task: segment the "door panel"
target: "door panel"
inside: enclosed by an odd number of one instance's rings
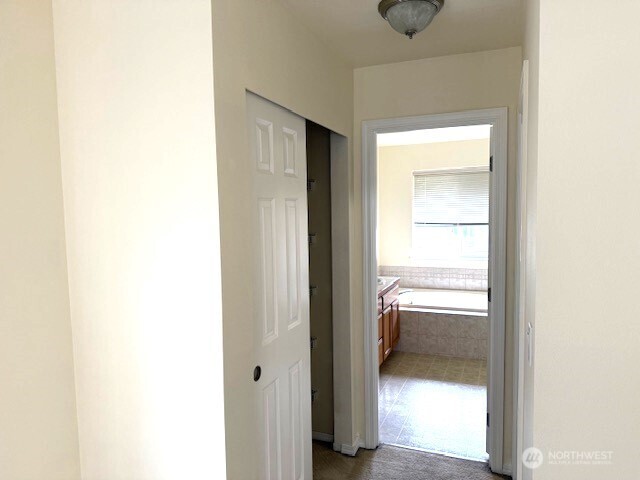
[[[285,199],[286,225],[286,250],[287,272],[287,295],[288,317],[288,329],[293,328],[300,324],[301,319],[299,310],[301,283],[300,272],[300,232],[298,199]]]
[[[264,427],[264,441],[266,453],[265,478],[274,479],[281,478],[281,460],[282,454],[280,434],[280,424],[279,380],[277,378],[264,388],[262,397],[263,401]]]
[[[301,374],[301,363],[298,362],[290,368],[289,374],[290,416],[291,420],[290,425],[290,447],[292,455],[292,478],[297,480],[303,478],[304,455],[303,428],[302,410],[303,408],[301,400],[303,395],[300,378]]]
[[[261,297],[259,318],[262,325],[262,345],[268,344],[278,336],[277,307],[276,249],[275,199],[258,199],[259,223],[260,263],[260,274],[261,278],[259,290]]]
[[[308,272],[306,177],[306,136],[304,119],[253,94],[247,94],[247,116],[251,161],[253,165],[251,202],[254,214],[246,232],[253,238],[254,269],[252,290],[254,297],[254,349],[255,363],[261,367],[261,374],[255,382],[255,407],[258,421],[255,427],[260,463],[259,478],[270,480],[311,478],[311,423]],[[251,372],[247,372],[247,381],[251,381]]]

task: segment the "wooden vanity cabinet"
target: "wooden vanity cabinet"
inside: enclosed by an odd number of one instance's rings
[[[396,346],[399,340],[400,330],[399,299],[398,301],[399,289],[399,279],[378,292],[378,358],[380,366],[386,360]]]

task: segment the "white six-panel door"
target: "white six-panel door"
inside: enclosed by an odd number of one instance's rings
[[[293,479],[312,479],[311,452],[311,417],[310,378],[307,216],[306,139],[304,119],[258,96],[247,93],[248,126],[253,187],[250,201],[253,212],[252,224],[247,226],[247,233],[253,237],[253,283],[251,287],[254,297],[254,352],[261,371],[259,379],[254,381],[255,406],[259,423],[256,428],[260,453],[260,478],[266,480]]]

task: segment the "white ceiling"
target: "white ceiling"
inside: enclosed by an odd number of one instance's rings
[[[377,147],[412,145],[473,140],[490,139],[491,125],[475,125],[471,126],[450,127],[387,133],[377,135]]]
[[[443,8],[426,30],[418,34],[411,40],[396,32],[382,19],[377,10],[378,0],[282,0],[302,23],[325,43],[355,67],[397,62],[432,57],[512,47],[522,45],[522,16],[523,0],[446,0]]]

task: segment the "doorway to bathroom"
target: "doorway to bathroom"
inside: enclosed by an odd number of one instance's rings
[[[365,318],[373,320],[365,323],[366,409],[366,447],[383,443],[491,463],[492,470],[502,472],[504,377],[505,246],[506,178],[506,108],[454,114],[365,122],[363,130],[363,175],[365,235]]]

